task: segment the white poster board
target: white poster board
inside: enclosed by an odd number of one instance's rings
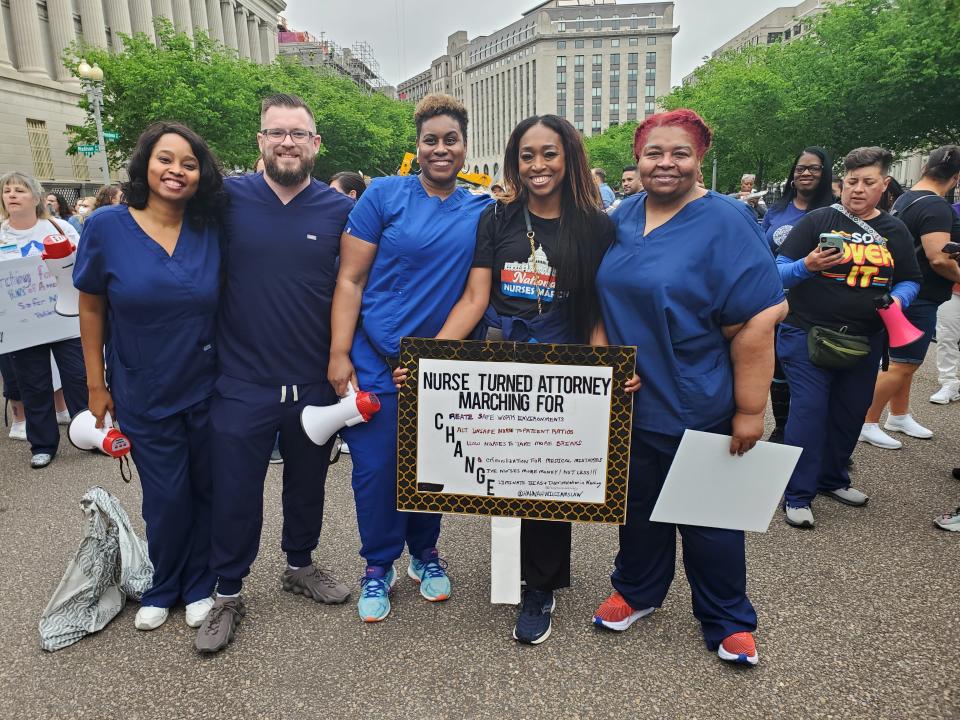
[[[421,358],[419,362],[417,424],[417,482],[436,486],[436,492],[532,500],[556,500],[603,504],[605,500],[613,368],[504,362],[492,363]]]
[[[799,447],[759,441],[754,448],[742,456],[730,455],[729,448],[732,439],[728,436],[686,429],[650,519],[659,522],[760,532],[766,531],[802,451]]]
[[[57,286],[43,259],[38,255],[0,260],[0,354],[70,338],[80,337],[78,317],[65,317],[57,314],[54,309],[57,297]]]

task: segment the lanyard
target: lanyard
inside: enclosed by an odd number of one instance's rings
[[[539,272],[535,244],[535,232],[533,231],[529,210],[525,203],[523,209],[526,227],[527,237],[529,241],[534,272],[534,280],[533,282],[537,301],[538,315],[542,315],[542,308],[541,289],[539,283]]]

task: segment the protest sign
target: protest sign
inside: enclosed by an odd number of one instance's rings
[[[54,276],[49,272],[43,259],[37,255],[0,260],[0,354],[70,338],[80,337],[78,317],[64,317],[56,313],[57,288]]]
[[[398,509],[623,524],[625,516],[632,401],[622,387],[634,372],[635,348],[526,343],[453,341],[403,338],[400,363],[411,371],[399,397]]]

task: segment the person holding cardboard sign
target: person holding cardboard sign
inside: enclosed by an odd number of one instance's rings
[[[673,578],[677,529],[682,536],[684,560],[693,595],[693,608],[709,648],[728,661],[755,664],[758,658],[752,633],[756,628],[756,614],[747,596],[744,534],[740,531],[650,522],[650,516],[686,428],[731,435],[730,453],[743,455],[761,438],[766,399],[774,364],[774,328],[787,312],[783,291],[771,252],[748,206],[697,186],[698,169],[713,135],[699,115],[686,109],[648,117],[635,131],[634,152],[646,194],[626,198],[613,216],[618,237],[600,265],[597,282],[607,334],[615,344],[638,346],[637,371],[644,382],[635,399],[626,526],[620,528],[620,547],[612,577],[614,591],[595,613],[594,624],[620,632],[661,605]]]

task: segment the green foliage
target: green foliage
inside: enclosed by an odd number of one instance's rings
[[[151,122],[161,119],[182,121],[204,137],[226,168],[250,169],[259,153],[256,141],[261,97],[274,92],[298,93],[313,110],[323,142],[313,174],[324,179],[343,169],[375,174],[392,173],[415,138],[411,105],[364,93],[348,79],[331,74],[321,74],[283,57],[266,67],[240,58],[199,31],[194,38],[175,32],[168,20],[156,20],[157,44],[142,34],[124,40],[124,51],[118,54],[78,45],[68,50],[65,63],[74,68],[81,56],[100,65],[104,73],[103,129],[119,133],[120,140],[106,143],[111,164],[117,168],[127,160],[142,130]],[[85,98],[80,104],[88,113],[88,120],[71,139],[74,144],[96,143],[96,133],[90,105]]]
[[[632,147],[634,135],[637,125],[636,121],[612,127],[602,134],[584,137],[584,142],[590,162],[591,167],[602,167],[606,173],[608,183],[613,187],[618,187],[623,168],[629,165],[635,164]]]
[[[903,153],[956,141],[960,133],[960,24],[960,8],[955,0],[851,0],[831,7],[815,19],[810,33],[788,44],[749,48],[743,52],[729,52],[708,61],[696,71],[696,83],[675,89],[660,101],[668,110],[686,106],[699,112],[714,129],[721,188],[733,188],[742,172],[755,172],[760,181],[781,179],[803,146],[822,145],[839,161],[851,148],[877,144]]]

